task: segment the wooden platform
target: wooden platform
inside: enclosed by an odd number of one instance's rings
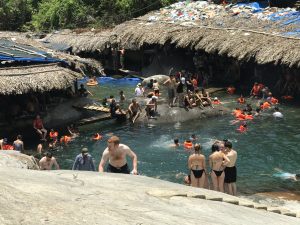
[[[110,109],[102,106],[92,105],[73,105],[74,108],[89,110],[91,110],[96,111],[109,113],[110,111]]]
[[[99,115],[84,119],[81,120],[76,123],[77,126],[82,126],[88,124],[94,123],[96,122],[108,120],[112,119],[111,115],[109,114],[111,113],[107,113]]]

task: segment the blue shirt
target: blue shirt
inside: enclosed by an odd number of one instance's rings
[[[91,155],[89,154],[85,157],[84,158],[82,154],[80,154],[76,156],[75,161],[73,165],[72,170],[76,170],[89,171],[95,171],[95,168],[93,160]]]

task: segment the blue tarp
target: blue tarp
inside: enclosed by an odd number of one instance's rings
[[[281,35],[286,36],[292,36],[299,37],[300,35],[300,12],[298,11],[291,10],[290,8],[279,8],[278,11],[273,13],[269,15],[266,14],[265,19],[276,22],[279,29],[280,28],[285,27],[290,25],[294,25],[296,29],[292,30],[291,31],[291,27],[290,30],[286,32],[282,32]],[[251,12],[254,13],[264,13],[265,8],[265,4],[262,4],[257,2],[253,2],[251,3],[238,3],[237,6],[251,8]]]
[[[43,62],[47,63],[52,62],[50,63],[57,62],[63,62],[65,61],[59,59],[53,58],[46,52],[42,51],[39,49],[26,45],[18,44],[10,40],[4,39],[0,39],[0,61],[6,61],[27,62]]]

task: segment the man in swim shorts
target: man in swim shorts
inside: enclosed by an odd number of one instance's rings
[[[120,144],[120,139],[116,136],[112,136],[112,137],[108,139],[107,144],[108,147],[104,150],[99,166],[99,172],[104,172],[104,167],[107,161],[109,160],[108,166],[107,167],[106,172],[115,173],[120,173],[129,174],[129,173],[137,175],[138,174],[137,169],[137,157],[135,153],[126,145],[122,144]],[[132,159],[133,169],[130,173],[126,158],[127,155]]]
[[[228,191],[228,194],[236,196],[237,192],[236,182],[237,172],[235,164],[236,164],[237,157],[237,153],[236,151],[232,149],[232,143],[229,141],[225,141],[224,144],[225,150],[225,154],[228,158],[230,161],[227,165],[224,171],[225,171],[225,177],[224,181],[225,183],[225,187]]]

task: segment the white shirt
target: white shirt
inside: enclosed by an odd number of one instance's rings
[[[135,96],[140,97],[138,96],[143,96],[143,92],[144,92],[143,88],[141,88],[137,87],[135,90]]]
[[[273,115],[275,118],[283,118],[283,114],[282,113],[277,111],[278,112],[274,112]]]

